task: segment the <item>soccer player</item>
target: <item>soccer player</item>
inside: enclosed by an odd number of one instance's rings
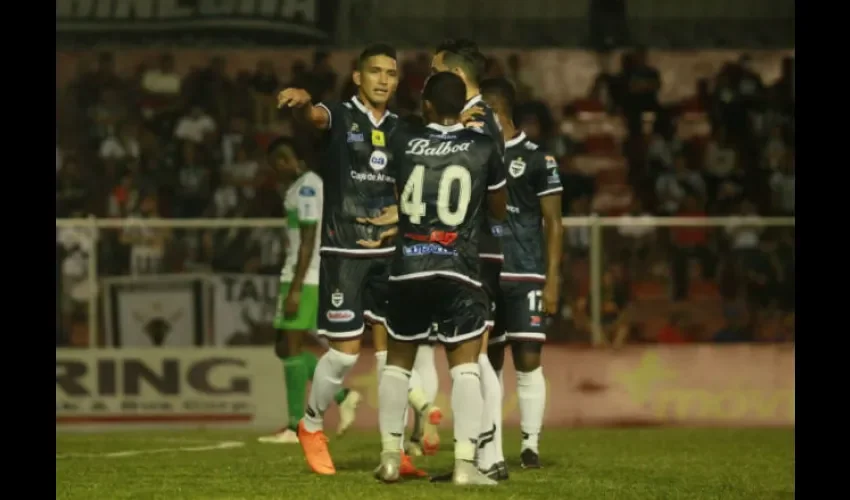
[[[275,351],[283,362],[286,387],[288,418],[287,427],[272,435],[260,437],[259,442],[279,444],[298,443],[297,430],[299,421],[303,417],[307,382],[312,381],[318,360],[312,352],[303,349],[304,336],[316,331],[319,291],[319,244],[318,229],[321,225],[323,188],[321,178],[309,168],[302,146],[292,139],[280,137],[271,142],[267,151],[268,161],[277,173],[286,189],[284,203],[287,219],[288,247],[281,272],[279,293],[274,325],[277,332]],[[340,419],[337,433],[342,434],[354,421],[357,407],[361,398],[359,393],[342,388],[333,396],[339,407]]]
[[[385,44],[375,44],[362,51],[352,77],[358,91],[350,100],[335,104],[312,104],[310,94],[303,89],[287,88],[278,95],[278,106],[293,108],[297,118],[323,132],[321,171],[324,182],[323,216],[320,253],[321,257],[319,285],[319,330],[329,341],[329,349],[318,362],[305,414],[299,425],[298,436],[308,464],[315,473],[330,475],[336,471],[328,449],[323,427],[323,415],[342,386],[342,381],[357,360],[366,318],[371,321],[376,351],[384,353],[377,360],[380,368],[386,349],[386,333],[384,322],[389,264],[394,248],[386,236],[388,229],[357,221],[363,218],[378,217],[389,206],[395,204],[394,179],[385,172],[388,158],[386,143],[388,134],[396,126],[397,116],[387,110],[387,105],[396,89],[399,79],[395,49]],[[402,474],[423,475],[406,457],[402,465]]]
[[[486,59],[473,41],[465,39],[443,41],[436,49],[432,62],[432,73],[443,72],[450,72],[459,76],[465,84],[466,91],[463,111],[467,116],[474,114],[474,118],[466,121],[466,126],[495,140],[501,154],[504,150],[504,141],[498,119],[491,108],[482,100],[479,87],[479,79],[483,73]],[[482,415],[481,434],[478,441],[479,455],[495,453],[496,458],[494,462],[502,464],[499,469],[487,471],[493,478],[507,479],[507,470],[504,466],[504,460],[501,456],[501,446],[497,452],[488,449],[495,445],[494,434],[497,427],[496,420],[501,421],[502,391],[501,383],[487,356],[486,336],[479,358],[482,388],[486,408]],[[488,221],[482,218],[479,252],[482,283],[490,301],[490,317],[487,325],[492,327],[500,292],[499,279],[503,257],[498,232],[501,226],[495,221]],[[433,477],[435,481],[448,480],[448,475]]]
[[[545,316],[557,313],[560,281],[559,270],[562,246],[561,201],[562,187],[555,158],[544,151],[514,126],[512,110],[515,106],[515,88],[504,77],[482,81],[481,89],[484,99],[496,113],[503,127],[505,142],[505,162],[507,169],[508,215],[502,238],[505,259],[501,273],[501,303],[496,306],[500,312],[490,339],[490,360],[500,375],[504,362],[504,342],[509,342],[516,371],[522,436],[520,460],[523,468],[540,468],[538,444],[545,409],[546,385],[541,366],[541,349],[546,338]],[[492,458],[484,454],[480,466],[486,470]],[[496,432],[499,453],[501,453],[501,421]]]
[[[505,218],[504,170],[498,141],[465,127],[459,119],[466,100],[466,88],[462,79],[448,71],[430,76],[423,91],[423,113],[428,126],[399,126],[390,140],[390,175],[395,176],[399,216],[397,244],[391,270],[387,327],[389,335],[387,364],[379,382],[379,420],[382,439],[381,463],[375,473],[381,481],[394,482],[400,479],[401,454],[397,442],[404,431],[404,422],[399,418],[408,403],[407,393],[418,344],[428,340],[433,322],[439,323],[438,340],[446,346],[453,384],[451,397],[454,416],[455,462],[453,480],[455,484],[493,485],[498,484],[481,473],[474,464],[483,406],[478,359],[489,313],[489,303],[479,277],[478,245],[482,226],[487,213],[497,221]]]

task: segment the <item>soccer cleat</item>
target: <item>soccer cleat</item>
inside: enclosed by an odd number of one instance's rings
[[[323,475],[334,475],[336,471],[327,446],[328,439],[322,431],[312,432],[308,432],[305,428],[302,420],[298,427],[298,438],[308,464],[315,473]]]
[[[258,442],[269,444],[294,444],[299,443],[299,439],[297,433],[287,427],[269,436],[262,436],[258,438]]]
[[[423,430],[423,436],[421,440],[422,450],[425,455],[432,455],[436,454],[439,448],[440,440],[439,432],[438,428],[442,419],[442,413],[439,407],[430,404],[423,414],[424,429]]]
[[[405,448],[405,453],[412,457],[416,457],[424,455],[423,448],[419,442],[415,441],[411,437],[411,439],[407,444]]]
[[[399,472],[402,477],[411,478],[420,478],[427,477],[427,473],[422,470],[417,468],[413,463],[409,455],[401,453]]]
[[[337,435],[339,436],[343,435],[354,422],[356,417],[356,412],[362,398],[359,392],[351,390],[339,405],[339,422],[337,430]]]
[[[538,453],[534,451],[529,448],[525,448],[521,453],[520,457],[521,467],[524,469],[537,469],[541,468],[540,461]]]
[[[401,472],[402,456],[400,452],[394,451],[389,452],[382,452],[380,465],[374,470],[374,477],[380,481],[387,483],[393,483],[399,481],[401,477]]]
[[[500,481],[508,480],[509,478],[508,470],[505,462],[503,461],[493,464],[488,470],[481,470],[481,472],[489,478],[493,480]]]
[[[485,485],[489,486],[498,485],[497,481],[491,479],[484,474],[471,462],[461,460],[455,461],[455,467],[452,479],[453,484],[458,485]]]
[[[451,482],[453,478],[454,474],[453,472],[447,472],[449,473],[444,473],[429,477],[430,482],[435,483]]]

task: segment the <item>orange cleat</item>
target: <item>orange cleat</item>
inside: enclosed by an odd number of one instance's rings
[[[413,463],[411,459],[406,453],[402,453],[401,457],[401,461],[399,469],[399,473],[401,477],[412,478],[423,478],[429,476],[426,472],[422,470],[417,468]]]
[[[323,431],[311,432],[306,431],[302,420],[298,426],[298,438],[308,464],[314,473],[325,475],[334,475],[336,472],[335,467],[331,458],[327,444],[328,440]]]

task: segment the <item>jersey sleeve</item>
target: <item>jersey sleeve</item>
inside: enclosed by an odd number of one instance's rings
[[[563,191],[558,168],[558,163],[554,156],[542,153],[534,155],[531,167],[534,169],[532,179],[534,189],[538,196],[544,196],[559,193]]]
[[[298,189],[296,202],[298,215],[299,225],[315,225],[321,220],[322,204],[322,183],[321,178],[316,175],[306,174],[310,176]]]
[[[503,157],[498,148],[498,143],[494,141],[487,164],[487,187],[488,191],[494,191],[506,186],[506,171]]]
[[[328,130],[333,129],[335,116],[339,118],[343,106],[341,102],[328,101],[330,102],[321,102],[314,105],[324,109],[327,111],[329,117],[328,126]]]

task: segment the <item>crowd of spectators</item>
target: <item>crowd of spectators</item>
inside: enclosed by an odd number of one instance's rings
[[[733,216],[727,226],[662,228],[625,225],[603,230],[604,254],[603,317],[609,341],[708,338],[712,332],[688,332],[688,311],[674,306],[694,299],[696,284],[712,283],[727,322],[717,334],[717,340],[756,338],[760,318],[780,317],[783,327],[764,338],[793,338],[793,315],[789,334],[787,326],[794,302],[794,228],[765,228],[747,223],[752,216],[794,215],[795,164],[793,59],[785,59],[779,81],[764,82],[745,56],[730,62],[711,80],[699,80],[692,97],[677,103],[659,103],[661,80],[642,48],[623,54],[619,73],[600,72],[587,96],[556,110],[538,98],[518,56],[490,61],[488,76],[503,75],[515,82],[520,100],[515,116],[520,128],[559,158],[564,188],[563,215],[603,214],[628,218],[652,216]],[[349,75],[337,75],[326,52],[316,52],[311,65],[299,60],[284,72],[270,61],[260,61],[255,70],[230,76],[225,58],[212,57],[206,67],[183,73],[167,52],[131,74],[116,74],[113,53],[92,54],[91,66],[84,61],[71,84],[57,90],[57,217],[97,216],[128,219],[124,230],[102,231],[98,240],[99,274],[114,275],[207,270],[231,272],[277,272],[284,252],[280,233],[274,229],[154,230],[133,222],[148,217],[282,217],[282,205],[275,179],[264,162],[264,147],[273,136],[294,133],[289,117],[275,108],[277,90],[287,86],[305,87],[316,101],[349,97],[355,90]],[[579,339],[587,337],[589,228],[571,226],[565,232],[563,330]],[[87,295],[85,261],[93,243],[85,228],[59,230],[57,274],[63,278],[62,290],[69,298],[64,313],[81,317]],[[662,329],[642,330],[630,310],[641,281],[669,285],[665,301],[674,305]],[[414,112],[430,66],[430,55],[420,54],[402,63],[402,76],[394,106],[399,113]]]

